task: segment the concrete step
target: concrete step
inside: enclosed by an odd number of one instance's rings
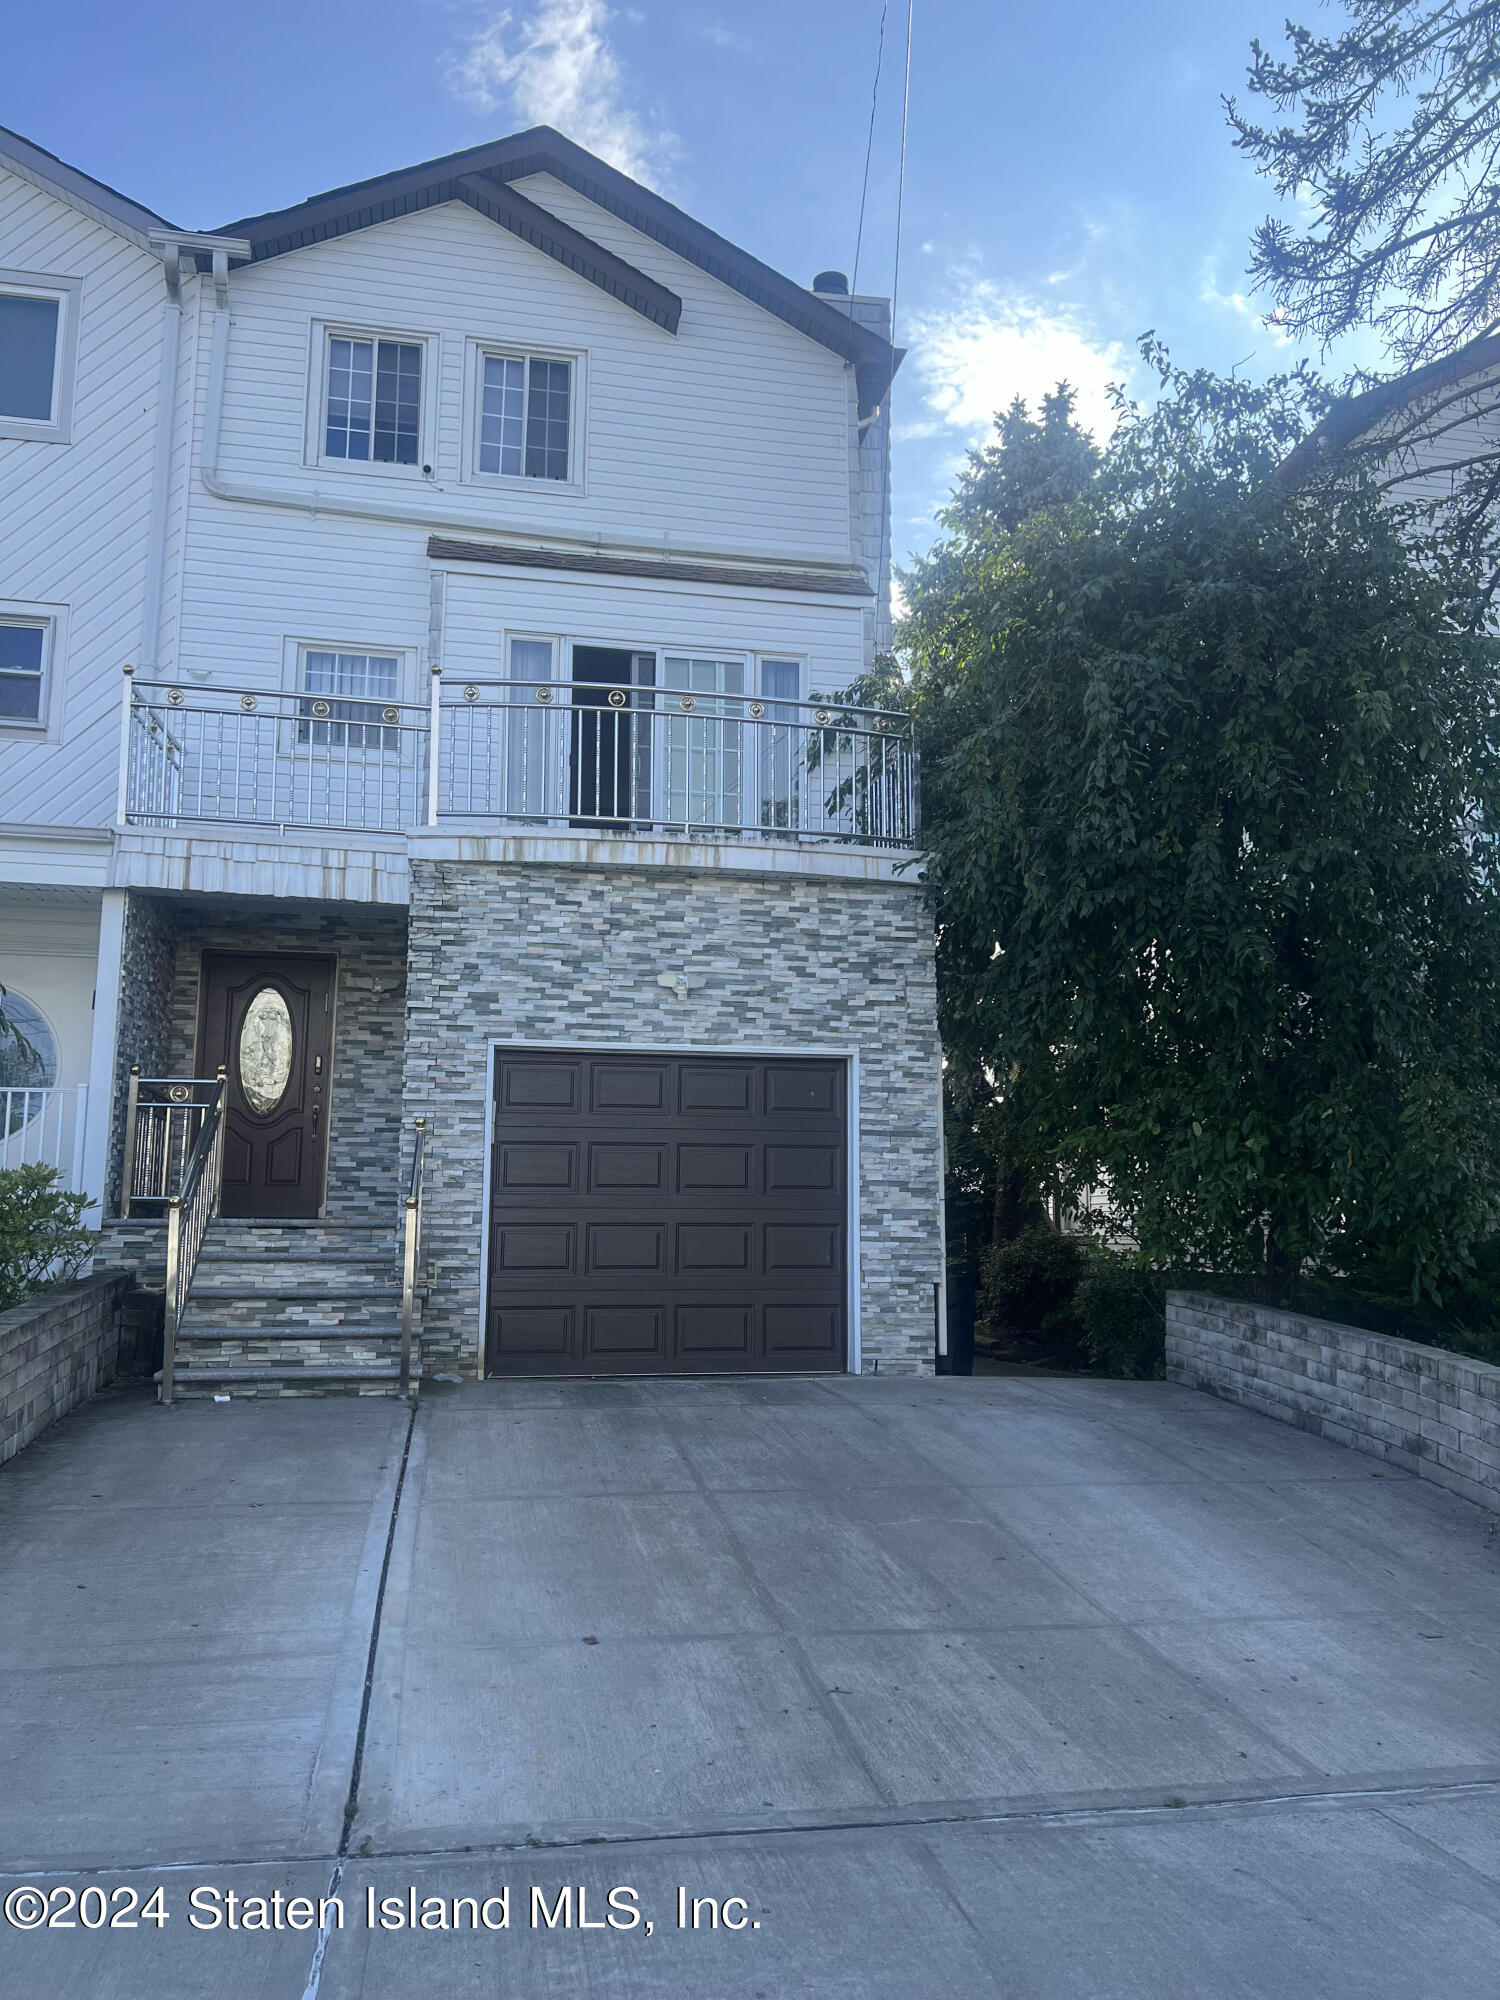
[[[399,1364],[382,1362],[365,1364],[289,1366],[273,1364],[179,1364],[174,1371],[174,1399],[202,1399],[217,1394],[237,1396],[322,1396],[342,1394],[399,1395]],[[420,1383],[420,1364],[414,1353],[411,1376],[413,1389]]]

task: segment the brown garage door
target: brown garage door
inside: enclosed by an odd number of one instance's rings
[[[835,1060],[501,1052],[497,1058],[486,1340],[487,1373],[528,1375],[841,1370],[846,1350],[847,1167],[845,1071]]]

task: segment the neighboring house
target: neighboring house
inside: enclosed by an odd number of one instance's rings
[[[1470,506],[1492,516],[1496,484],[1500,477],[1500,335],[1487,333],[1446,357],[1335,403],[1322,420],[1288,455],[1281,468],[1283,476],[1295,480],[1321,468],[1358,462],[1401,501],[1463,514]]]
[[[542,128],[201,234],[183,233],[14,136],[0,133],[0,978],[52,1040],[47,1105],[11,1097],[0,1160],[40,1148],[100,1200],[112,1249],[160,1262],[163,1211],[225,1067],[223,1217],[210,1224],[177,1358],[179,1388],[387,1387],[393,1366],[396,1233],[424,1120],[421,1359],[429,1373],[930,1369],[941,1337],[941,1149],[932,929],[914,868],[916,780],[905,720],[838,701],[888,639],[888,309],[827,274],[804,290],[552,131]]]

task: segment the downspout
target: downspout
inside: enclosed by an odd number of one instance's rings
[[[164,581],[168,504],[182,324],[181,284],[184,273],[184,254],[174,242],[155,243],[161,254],[168,296],[163,312],[152,482],[150,497],[142,625],[136,663],[149,675],[156,671]]]

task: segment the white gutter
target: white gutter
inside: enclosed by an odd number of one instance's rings
[[[866,566],[790,555],[770,556],[699,546],[662,538],[650,543],[606,540],[599,535],[572,535],[552,528],[526,529],[497,524],[470,513],[417,510],[399,501],[385,500],[374,494],[351,497],[347,492],[221,475],[218,469],[227,365],[229,322],[226,284],[223,297],[217,303],[212,338],[208,392],[199,475],[205,490],[218,499],[287,510],[308,515],[382,521],[436,532],[449,529],[471,537],[477,534],[515,547],[566,547],[598,553],[616,552],[661,557],[670,556],[725,562],[776,572],[793,562],[801,571],[843,575]]]

